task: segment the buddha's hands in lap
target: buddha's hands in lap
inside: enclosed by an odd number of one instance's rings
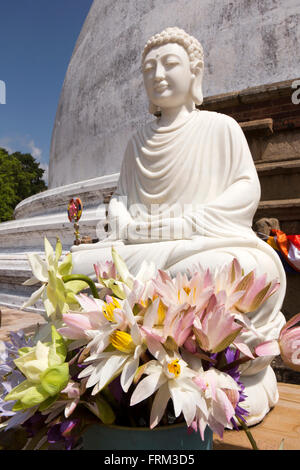
[[[193,233],[188,222],[184,218],[178,217],[176,218],[168,218],[146,222],[132,222],[127,225],[125,239],[132,243],[137,243],[146,241],[153,242],[188,239],[192,238]]]

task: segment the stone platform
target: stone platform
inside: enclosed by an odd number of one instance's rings
[[[9,340],[9,332],[15,332],[21,329],[27,334],[35,333],[34,332],[38,325],[45,323],[44,318],[39,314],[26,311],[26,312],[20,310],[8,308],[0,305],[0,340],[4,341]]]

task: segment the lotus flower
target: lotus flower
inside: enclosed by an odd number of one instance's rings
[[[132,308],[135,304],[143,291],[143,287],[135,280],[133,290],[127,289],[128,298],[124,300],[117,299],[108,295],[106,297],[106,302],[99,299],[94,299],[82,294],[76,297],[84,311],[79,313],[68,313],[63,315],[63,320],[67,327],[60,328],[59,332],[67,338],[78,340],[72,348],[88,343],[91,354],[97,354],[103,352],[106,347],[110,344],[110,336],[116,330],[123,330],[132,325]],[[136,315],[135,320],[140,319]]]
[[[20,357],[14,361],[19,370],[23,373],[26,378],[23,382],[18,385],[5,397],[5,401],[14,400],[18,400],[14,406],[12,410],[22,410],[27,409],[42,403],[47,399],[56,395],[67,385],[69,377],[69,370],[68,363],[64,362],[66,357],[67,351],[63,338],[59,335],[54,326],[52,326],[52,343],[45,344],[38,341],[36,347],[26,347],[19,350]]]
[[[91,394],[95,395],[118,375],[121,373],[121,386],[126,393],[132,383],[139,364],[140,357],[146,349],[140,329],[136,322],[136,318],[133,313],[127,300],[124,300],[123,310],[127,317],[130,333],[115,328],[108,337],[109,342],[112,347],[110,351],[98,352],[90,355],[86,360],[89,364],[77,377],[82,378],[89,377],[85,387],[94,387]]]
[[[257,356],[264,356],[268,355],[275,356],[280,354],[283,361],[288,367],[296,371],[300,371],[300,327],[291,328],[300,321],[300,312],[298,314],[292,317],[281,330],[278,340],[272,340],[266,341],[262,343],[255,348],[255,352]]]
[[[231,421],[235,414],[235,408],[239,400],[239,386],[234,379],[227,374],[211,367],[208,371],[200,373],[194,380],[201,390],[203,391],[207,405],[208,413],[207,419],[200,408],[198,408],[192,427],[195,430],[199,429],[202,439],[204,438],[204,432],[207,425],[222,438],[224,427],[233,428]]]
[[[57,318],[60,319],[62,314],[69,311],[69,305],[75,303],[74,294],[88,286],[84,281],[74,281],[70,282],[65,285],[62,279],[63,276],[71,274],[72,270],[72,256],[70,253],[65,256],[61,263],[58,263],[62,253],[62,246],[58,237],[55,250],[55,252],[45,236],[44,242],[45,250],[45,259],[42,259],[38,254],[32,253],[27,255],[28,259],[33,275],[31,278],[24,282],[24,285],[34,285],[38,283],[42,283],[41,287],[31,295],[30,299],[23,304],[22,308],[35,304],[42,297],[47,316],[54,320]]]
[[[203,316],[197,316],[194,321],[194,332],[201,349],[208,352],[215,353],[219,352],[223,350],[232,343],[239,334],[243,327],[235,323],[233,315],[232,315],[226,311],[224,306],[218,304],[216,296],[213,295],[210,300],[208,306],[202,315]]]
[[[273,280],[268,283],[266,281],[268,275],[265,274],[258,278],[255,277],[255,270],[247,274],[240,282],[236,287],[236,291],[240,291],[244,290],[245,294],[235,303],[234,307],[236,311],[242,313],[246,313],[254,311],[264,302],[272,295],[276,292],[280,284],[277,279]]]
[[[213,287],[207,273],[203,276],[198,272],[193,274],[190,280],[187,278],[186,274],[177,273],[176,278],[171,278],[168,273],[160,270],[157,277],[153,282],[156,292],[167,307],[184,306],[189,306],[196,307],[198,311],[203,308],[206,304],[213,292]]]
[[[99,281],[100,283],[102,279],[111,279],[109,278],[117,279],[117,273],[115,265],[112,261],[107,261],[105,262],[99,262],[95,264],[94,265],[94,270]]]
[[[148,337],[147,342],[148,348],[152,354],[156,359],[149,362],[142,366],[142,373],[148,375],[137,386],[132,395],[130,405],[132,406],[146,399],[156,392],[152,407],[150,421],[150,429],[154,428],[160,421],[165,411],[169,398],[173,401],[175,416],[178,417],[182,412],[188,425],[190,425],[195,418],[197,406],[201,408],[206,417],[206,404],[201,391],[194,382],[193,378],[197,375],[178,354],[169,355],[161,344],[153,338]]]

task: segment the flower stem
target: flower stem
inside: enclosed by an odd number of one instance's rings
[[[251,444],[253,450],[259,450],[255,441],[252,434],[247,426],[242,419],[237,416],[236,417],[236,418],[239,423],[245,432]]]
[[[89,286],[91,290],[93,297],[98,299],[100,298],[95,284],[90,277],[80,274],[81,275],[74,274],[70,274],[72,275],[66,275],[62,277],[63,282],[66,283],[71,281],[75,281],[77,280],[86,282]]]

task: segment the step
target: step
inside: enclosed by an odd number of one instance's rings
[[[269,218],[276,218],[280,221],[282,230],[289,234],[296,233],[294,234],[300,233],[300,196],[299,198],[283,199],[265,200],[261,200],[258,207],[257,211],[254,217],[254,221],[264,217]],[[289,221],[292,225],[293,222],[298,222],[299,226],[299,231],[293,232],[284,228],[282,224],[288,225],[287,224]]]
[[[261,185],[261,200],[279,200],[300,198],[300,159],[295,160],[289,161],[270,162],[256,163],[256,167]]]

